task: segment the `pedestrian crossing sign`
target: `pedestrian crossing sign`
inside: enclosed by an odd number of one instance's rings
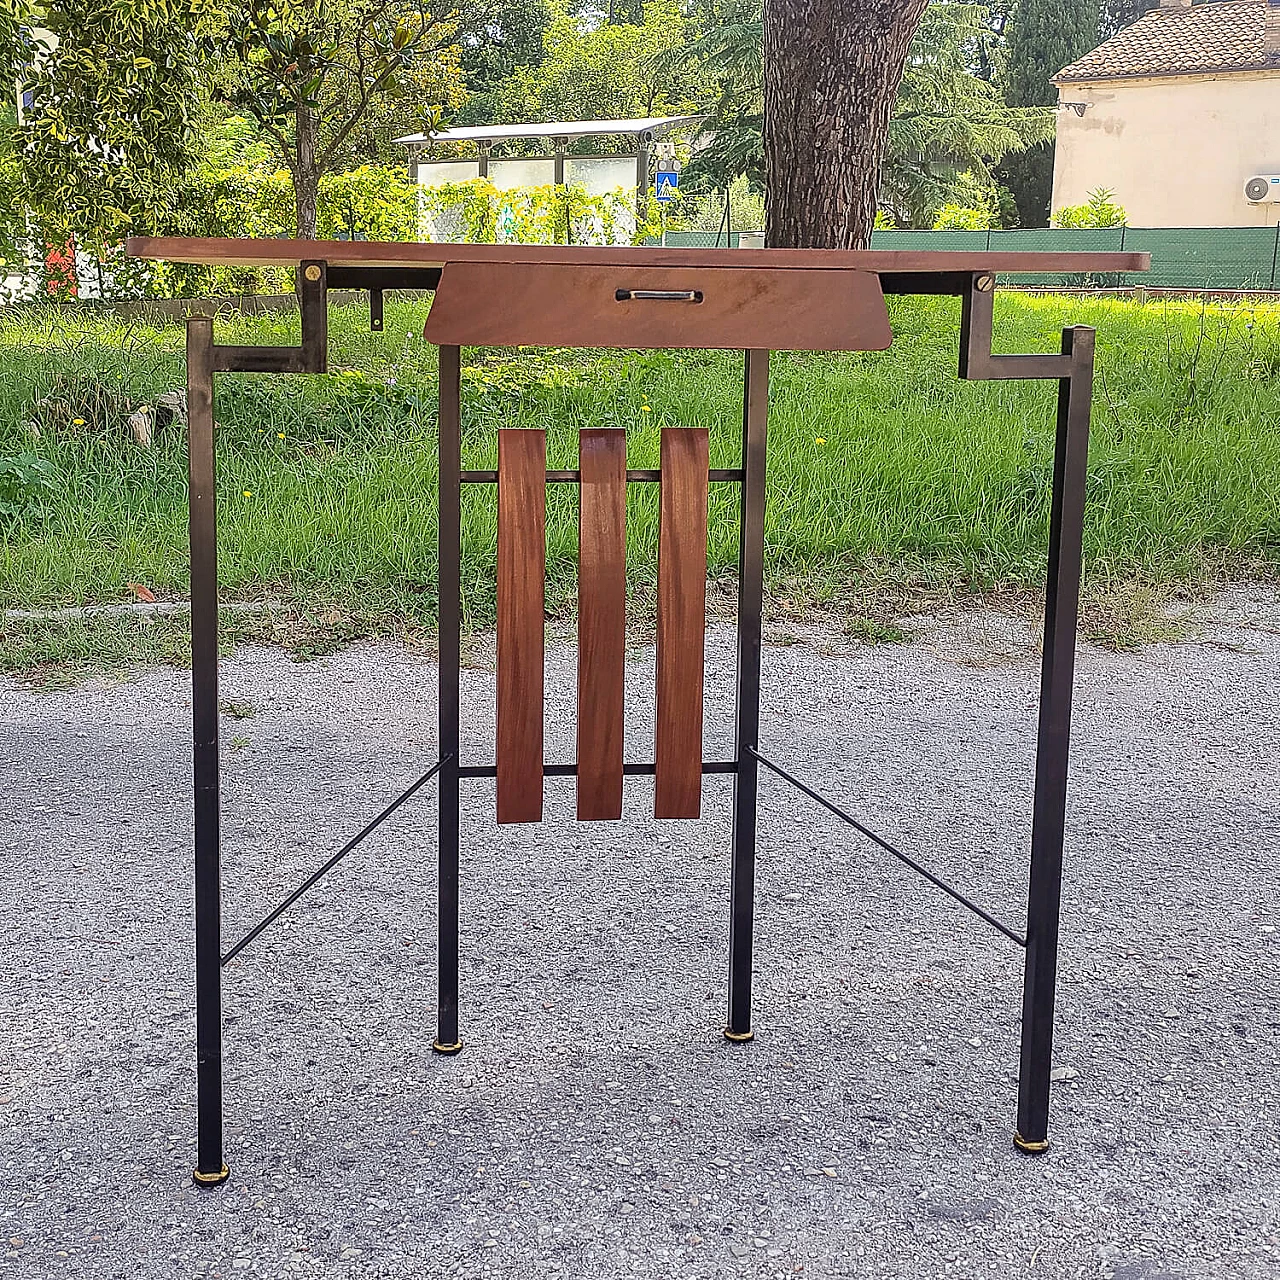
[[[659,201],[670,201],[677,195],[679,174],[673,171],[658,171],[655,178],[655,198]]]

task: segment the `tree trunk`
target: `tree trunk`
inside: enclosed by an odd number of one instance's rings
[[[768,242],[771,247],[866,248],[870,243],[889,124],[908,51],[925,11],[927,0],[765,0],[764,41],[765,158]]]
[[[297,236],[302,239],[316,238],[319,173],[316,161],[317,124],[311,111],[299,106],[296,115],[296,166],[293,173],[297,222]]]
[[[295,192],[298,235],[300,239],[316,239],[318,191],[318,175],[313,171],[309,172],[301,171],[295,176]]]

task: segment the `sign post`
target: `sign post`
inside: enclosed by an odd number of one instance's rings
[[[661,149],[654,181],[654,198],[658,203],[662,212],[662,226],[661,245],[666,247],[666,205],[678,196],[678,189],[680,162],[674,158],[674,147],[671,143],[660,144]]]

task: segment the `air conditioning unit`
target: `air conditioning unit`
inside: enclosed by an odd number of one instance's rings
[[[1247,199],[1252,203],[1276,202],[1280,204],[1280,175],[1258,175],[1250,178],[1245,184],[1244,193]]]

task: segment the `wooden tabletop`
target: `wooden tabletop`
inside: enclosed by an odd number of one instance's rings
[[[730,251],[708,248],[507,245],[270,239],[131,237],[126,245],[129,256],[175,262],[251,266],[291,266],[307,260],[348,267],[437,268],[453,262],[480,262],[716,268],[767,267],[848,270],[878,273],[1089,273],[1142,272],[1151,266],[1148,252],[898,251],[802,249],[759,249]]]

